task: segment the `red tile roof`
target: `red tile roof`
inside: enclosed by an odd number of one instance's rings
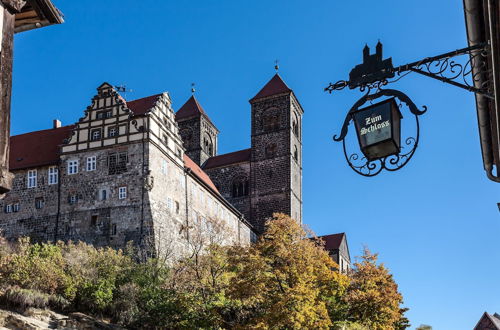
[[[330,250],[328,251],[339,249],[343,239],[345,237],[345,233],[339,233],[335,234],[327,235],[317,237],[323,240],[325,244],[325,250]]]
[[[202,115],[211,123],[215,126],[210,119],[202,107],[197,100],[193,94],[186,102],[176,113],[176,118],[177,120],[191,117],[198,117]]]
[[[292,91],[281,78],[279,74],[275,74],[271,79],[250,101],[278,94],[290,92]]]
[[[186,155],[184,155],[184,160],[185,166],[191,169],[192,173],[194,174],[217,193],[219,193],[218,190],[207,174],[192,160]]]
[[[17,170],[27,168],[57,164],[59,160],[60,150],[60,146],[66,138],[70,137],[74,125],[71,125],[63,127],[32,132],[10,137],[10,159],[9,164],[10,170]]]
[[[158,99],[162,94],[155,94],[157,95],[153,95],[138,99],[129,101],[126,102],[127,107],[135,114],[133,115],[143,115],[150,109],[155,105]]]
[[[212,157],[207,160],[203,165],[203,169],[208,169],[232,164],[241,162],[250,161],[251,149],[245,149],[243,150],[237,151],[225,154]]]

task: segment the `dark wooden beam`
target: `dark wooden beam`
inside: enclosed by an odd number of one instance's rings
[[[23,7],[25,6],[26,2],[25,0],[0,0],[5,7],[10,10],[11,13],[15,13],[20,12]]]
[[[10,129],[10,112],[11,100],[12,78],[13,48],[13,42],[15,18],[14,14],[7,9],[0,9],[4,11],[3,16],[3,20],[2,41],[0,51],[0,195],[11,189],[13,176],[9,171],[9,151]]]

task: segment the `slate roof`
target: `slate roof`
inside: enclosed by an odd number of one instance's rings
[[[75,125],[71,125],[63,127],[32,132],[10,137],[10,155],[9,164],[10,170],[16,170],[33,167],[52,165],[58,164],[60,152],[60,146],[66,138],[70,137],[72,131]]]
[[[344,239],[345,235],[345,233],[336,233],[338,234],[334,234],[321,236],[317,237],[321,239],[325,242],[325,249],[329,251],[339,249],[343,239]]]
[[[249,101],[251,101],[262,98],[268,97],[270,96],[279,94],[292,92],[292,91],[286,84],[279,75],[279,74],[276,73],[266,85]]]
[[[237,163],[249,161],[251,153],[251,148],[233,152],[212,157],[207,160],[203,165],[203,169],[208,169],[218,167],[225,166]]]
[[[211,124],[215,126],[206,113],[203,108],[193,94],[186,102],[176,113],[176,119],[178,120],[191,117],[198,117],[203,115]]]

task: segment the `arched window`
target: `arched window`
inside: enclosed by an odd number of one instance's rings
[[[294,146],[294,151],[293,156],[296,161],[298,161],[298,150],[297,146]]]
[[[275,156],[276,155],[276,151],[277,147],[275,143],[270,143],[272,144],[268,144],[265,149],[265,154],[267,158],[271,158]]]
[[[246,178],[241,177],[236,179],[235,179],[232,184],[232,197],[238,197],[247,196],[249,192],[249,188],[248,179]]]
[[[205,134],[203,142],[203,148],[205,151],[207,153],[211,156],[215,155],[214,154],[213,150],[214,152],[213,143],[211,137],[207,134]]]
[[[292,126],[292,130],[294,134],[298,137],[299,137],[299,125],[298,118],[295,112],[293,113]]]

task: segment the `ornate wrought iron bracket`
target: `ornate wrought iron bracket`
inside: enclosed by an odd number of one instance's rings
[[[352,69],[349,76],[349,80],[341,80],[334,83],[330,83],[324,90],[330,93],[336,90],[341,90],[348,86],[351,89],[359,88],[362,92],[368,89],[379,88],[388,84],[396,82],[408,74],[414,72],[490,98],[494,98],[487,83],[490,79],[483,79],[484,82],[479,88],[473,84],[479,80],[479,77],[485,75],[488,77],[490,74],[487,69],[485,61],[490,50],[490,46],[486,43],[460,49],[454,51],[431,57],[396,67],[392,67],[392,58],[382,60],[382,45],[379,41],[377,45],[377,50],[376,54],[370,55],[368,46],[363,51],[363,63]],[[462,55],[469,55],[469,59],[464,62],[458,62],[453,59]],[[473,67],[476,68],[475,73],[471,72]]]

